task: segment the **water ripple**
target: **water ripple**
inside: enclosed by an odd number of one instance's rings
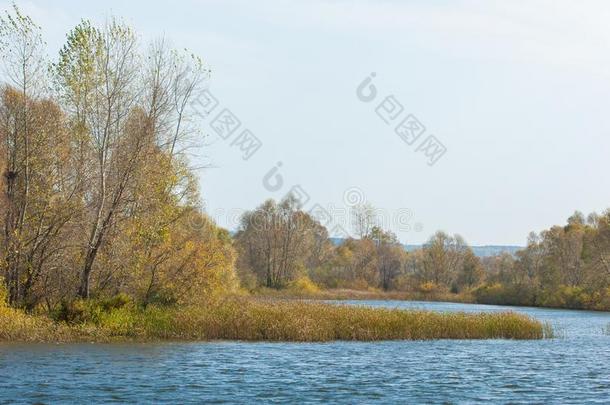
[[[610,399],[610,337],[602,332],[610,320],[610,313],[523,308],[511,308],[563,328],[563,337],[554,340],[532,341],[488,340],[484,341],[406,341],[369,343],[347,342],[323,343],[257,343],[223,342],[206,343],[30,345],[10,344],[0,345],[0,403],[75,403],[92,402],[115,403],[277,403],[296,402],[306,404],[337,403],[607,403]],[[496,311],[508,309],[504,307],[457,304],[370,301],[365,305],[410,308],[424,308],[442,311]]]

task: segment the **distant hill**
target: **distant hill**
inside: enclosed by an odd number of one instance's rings
[[[479,257],[485,257],[494,256],[503,253],[508,253],[513,255],[519,250],[523,249],[523,247],[510,245],[485,245],[481,246],[471,246],[472,249],[475,255]],[[408,251],[413,251],[421,248],[423,245],[405,245],[405,249]]]
[[[519,249],[520,250],[524,248],[520,246],[508,245],[485,245],[481,246],[471,246],[472,249],[475,255],[479,257],[485,257],[494,256],[503,253],[508,253],[512,255],[516,253]],[[421,249],[423,245],[406,244],[408,245],[404,245],[405,249],[410,252],[416,250]],[[333,244],[338,245],[344,242],[345,238],[330,238]]]

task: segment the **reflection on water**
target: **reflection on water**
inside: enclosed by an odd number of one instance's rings
[[[610,313],[439,303],[383,301],[359,301],[351,304],[406,308],[421,308],[442,311],[495,311],[512,309],[552,323],[561,333],[562,338],[540,341],[508,341],[504,340],[355,343],[343,342],[317,344],[216,342],[208,343],[34,345],[0,344],[0,403],[81,403],[85,402],[178,403],[250,403],[254,402],[345,403],[413,403],[472,402],[607,403],[610,399],[610,337],[604,332],[610,322]]]

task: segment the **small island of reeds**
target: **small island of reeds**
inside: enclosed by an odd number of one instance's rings
[[[540,339],[553,336],[549,326],[525,315],[512,312],[486,313],[442,313],[429,311],[388,309],[286,300],[263,300],[248,298],[233,298],[196,307],[166,308],[152,306],[141,308],[120,300],[97,302],[78,302],[51,317],[46,315],[29,315],[19,310],[6,307],[0,308],[0,341],[37,342],[100,342],[123,341],[199,341],[220,340],[319,342],[342,340],[351,341],[461,339]]]

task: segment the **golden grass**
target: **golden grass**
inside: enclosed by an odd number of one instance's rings
[[[72,326],[62,323],[55,322],[45,316],[34,316],[28,315],[18,310],[6,307],[0,304],[0,341],[39,342],[67,342],[91,340],[105,340],[104,336],[100,335],[99,339],[95,337],[99,329],[91,325],[84,325]]]
[[[225,340],[321,342],[339,340],[368,341],[391,340],[470,339],[540,339],[553,336],[548,326],[527,316],[511,312],[497,313],[442,313],[426,311],[413,311],[327,304],[299,301],[263,300],[232,298],[219,303],[198,307],[175,309],[151,307],[144,309],[128,307],[116,309],[102,315],[97,322],[73,325],[53,321],[43,316],[30,316],[14,309],[0,308],[0,341],[53,342],[134,340],[146,341],[165,340]]]

